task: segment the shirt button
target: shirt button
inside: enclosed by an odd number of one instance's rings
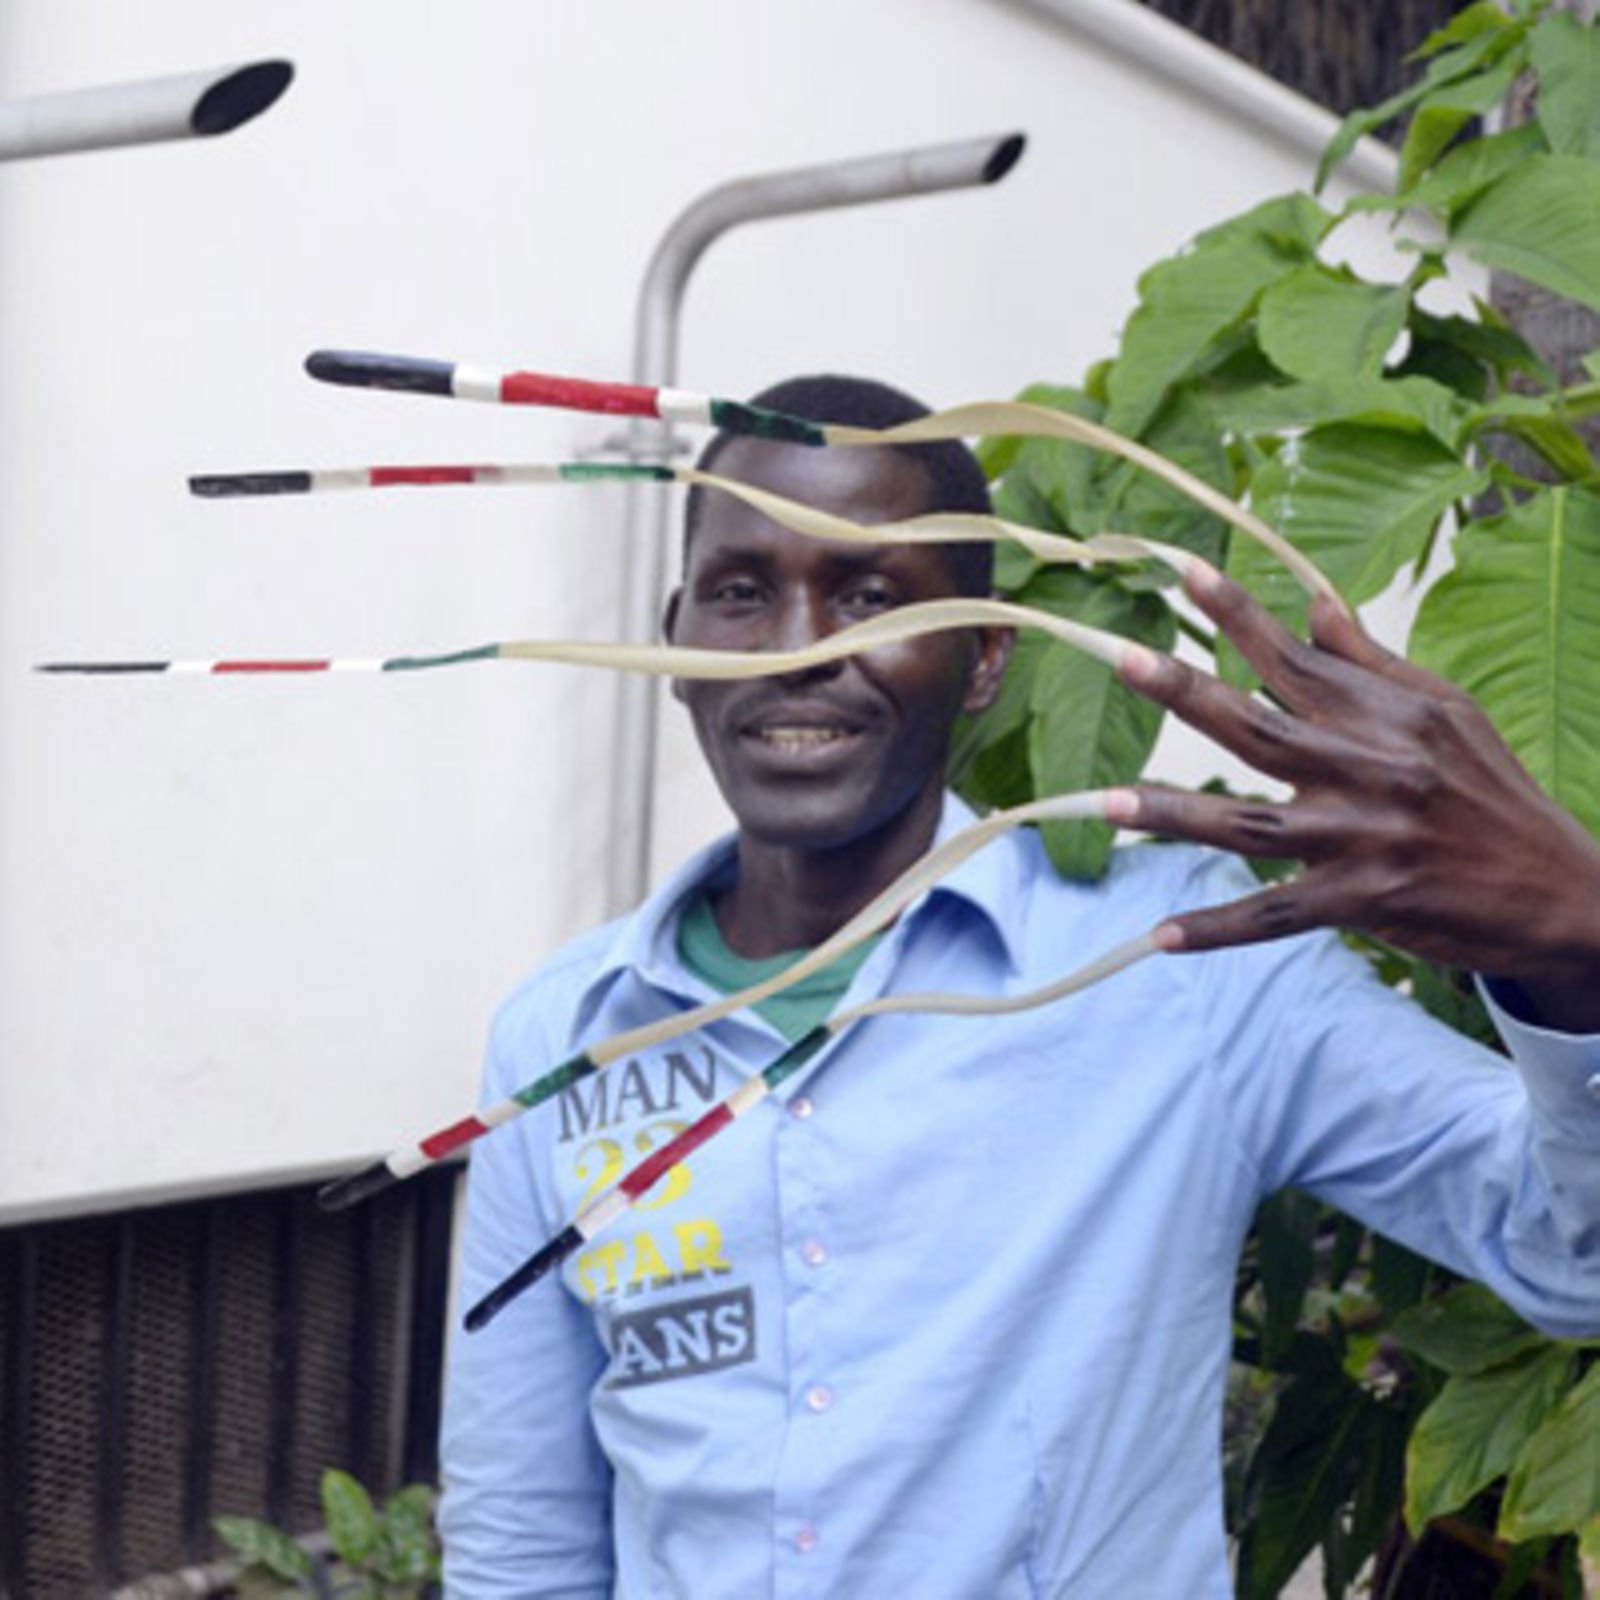
[[[808,1389],[805,1396],[805,1405],[814,1413],[826,1412],[832,1405],[835,1397],[834,1392],[829,1386],[818,1384]]]
[[[818,1530],[809,1525],[804,1525],[797,1529],[793,1536],[793,1546],[800,1554],[808,1554],[816,1550],[819,1540]]]
[[[1600,1101],[1600,1073],[1596,1073],[1587,1080],[1586,1086],[1590,1096]]]
[[[803,1096],[797,1096],[789,1103],[789,1111],[791,1116],[798,1120],[806,1120],[812,1116],[814,1108],[812,1101],[808,1098]]]
[[[801,1255],[804,1262],[811,1267],[820,1267],[828,1260],[828,1251],[825,1245],[821,1240],[813,1238],[805,1241],[801,1248]]]

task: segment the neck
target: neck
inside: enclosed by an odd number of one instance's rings
[[[942,786],[936,784],[919,796],[896,818],[876,831],[833,849],[817,849],[768,843],[741,833],[738,844],[739,877],[714,903],[719,931],[731,949],[747,959],[762,959],[790,950],[812,948],[831,935],[930,849],[942,808]]]

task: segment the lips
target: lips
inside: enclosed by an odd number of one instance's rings
[[[803,758],[827,754],[860,737],[875,718],[829,704],[786,702],[749,709],[728,719],[742,742],[772,755]]]

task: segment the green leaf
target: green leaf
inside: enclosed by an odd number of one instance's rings
[[[1362,195],[1351,200],[1346,208],[1350,213],[1426,208],[1447,217],[1532,155],[1549,152],[1544,133],[1536,123],[1527,123],[1498,134],[1472,139],[1449,151],[1416,185],[1391,195]]]
[[[275,1576],[290,1583],[310,1580],[315,1564],[313,1557],[289,1536],[268,1524],[252,1518],[219,1515],[211,1520],[216,1532],[244,1563],[264,1567]]]
[[[1338,422],[1357,422],[1400,431],[1429,432],[1448,448],[1456,448],[1467,409],[1447,385],[1421,375],[1394,378],[1359,377],[1333,381],[1264,384],[1205,399],[1216,426],[1224,430],[1257,436],[1271,435]]]
[[[1498,30],[1480,30],[1458,44],[1435,54],[1421,80],[1376,106],[1356,110],[1344,119],[1321,157],[1313,186],[1319,192],[1332,172],[1364,136],[1405,113],[1435,91],[1491,67],[1500,56],[1520,42],[1527,30],[1510,24]]]
[[[1512,1469],[1496,1532],[1514,1541],[1577,1531],[1600,1514],[1600,1368],[1593,1367],[1525,1445]]]
[[[1278,1366],[1292,1346],[1306,1291],[1311,1283],[1315,1267],[1314,1245],[1322,1207],[1312,1197],[1285,1190],[1264,1203],[1256,1216],[1256,1229],[1265,1311],[1262,1329],[1262,1364]]]
[[[379,1537],[379,1522],[368,1492],[350,1474],[336,1469],[327,1469],[321,1477],[321,1498],[326,1526],[338,1556],[351,1567],[360,1568],[374,1550]]]
[[[1537,452],[1551,467],[1571,481],[1581,482],[1594,476],[1600,469],[1584,438],[1563,415],[1564,402],[1560,396],[1549,398],[1504,394],[1472,413],[1468,420],[1473,433],[1501,433],[1515,436]]]
[[[1555,14],[1541,21],[1531,34],[1531,60],[1540,80],[1535,113],[1552,149],[1563,154],[1600,158],[1600,31],[1592,24],[1585,25],[1569,14]]]
[[[1462,530],[1455,543],[1456,568],[1432,588],[1420,609],[1411,639],[1411,655],[1421,664],[1449,678],[1474,695],[1535,779],[1592,831],[1600,832],[1600,496],[1580,489],[1555,489],[1536,494],[1503,516],[1482,520]]]
[[[1578,1553],[1585,1594],[1600,1594],[1600,1515],[1586,1523],[1580,1531]]]
[[[1476,302],[1481,321],[1458,316],[1435,317],[1414,308],[1411,322],[1413,338],[1450,344],[1473,359],[1491,367],[1502,382],[1509,373],[1522,372],[1551,387],[1557,383],[1556,375],[1533,349],[1500,316],[1493,306],[1485,302]]]
[[[1161,711],[1124,687],[1104,664],[1052,641],[1041,651],[1031,687],[1027,738],[1034,793],[1040,796],[1132,782],[1142,771],[1160,727]],[[1026,590],[1025,602],[1167,650],[1175,641],[1176,625],[1169,607],[1157,594],[1132,594],[1115,582],[1075,571],[1051,571]],[[1094,823],[1049,824],[1041,831],[1053,862],[1066,875],[1093,878],[1104,870],[1114,835],[1108,824]]]
[[[389,1585],[415,1586],[437,1578],[439,1569],[439,1549],[432,1525],[433,1496],[425,1485],[413,1485],[399,1491],[387,1501],[382,1522],[382,1575]]]
[[[1257,511],[1312,557],[1351,603],[1359,604],[1381,593],[1404,564],[1418,552],[1437,519],[1455,503],[1481,491],[1486,476],[1428,437],[1356,424],[1337,424],[1312,430],[1284,450],[1255,477],[1251,501]]]
[[[1438,1298],[1404,1312],[1394,1322],[1392,1333],[1401,1346],[1446,1372],[1455,1375],[1476,1374],[1549,1342],[1484,1286],[1465,1282]]]
[[[1455,1511],[1512,1467],[1571,1381],[1576,1359],[1570,1349],[1555,1346],[1513,1365],[1452,1378],[1419,1420],[1408,1444],[1405,1511],[1408,1524],[1416,1535],[1429,1519]]]
[[[1251,490],[1252,508],[1315,561],[1349,602],[1359,605],[1384,591],[1401,568],[1421,553],[1436,522],[1454,503],[1481,491],[1487,476],[1427,436],[1355,424],[1333,424],[1292,440],[1256,474]],[[1236,538],[1230,543],[1227,570],[1293,630],[1302,633],[1308,600],[1294,577],[1254,542]],[[1231,645],[1222,657],[1225,673],[1235,681],[1244,681]]]
[[[1340,1371],[1330,1352],[1325,1365],[1292,1379],[1280,1396],[1250,1468],[1248,1491],[1251,1512],[1239,1540],[1238,1587],[1241,1600],[1264,1600],[1279,1593],[1313,1548],[1324,1538],[1359,1473],[1374,1420],[1375,1403]]]
[[[1525,61],[1525,50],[1510,51],[1489,71],[1449,84],[1428,94],[1416,108],[1402,148],[1397,185],[1401,191],[1412,189],[1456,136],[1469,122],[1500,106]]]
[[[1139,280],[1140,304],[1125,326],[1119,356],[1107,379],[1110,402],[1106,421],[1115,430],[1138,437],[1160,408],[1171,386],[1200,366],[1206,353],[1247,315],[1265,286],[1314,258],[1316,248],[1335,218],[1307,196],[1296,194],[1273,199],[1197,237],[1189,249],[1150,268]]]
[[[1600,381],[1600,351],[1594,351],[1582,357],[1582,365],[1591,378]]]
[[[1222,561],[1227,541],[1227,528],[1219,518],[1197,506],[1188,496],[1129,463],[1103,456],[1096,475],[1100,500],[1099,525],[1167,542],[1193,551],[1216,565]],[[1181,389],[1146,430],[1145,443],[1169,460],[1230,497],[1235,493],[1234,472],[1224,441],[1210,410],[1194,395]]]
[[[1319,267],[1306,266],[1280,278],[1262,293],[1258,315],[1258,337],[1264,353],[1287,375],[1309,381],[1376,376],[1405,323],[1410,301],[1409,290],[1351,281]]]
[[[1467,41],[1481,34],[1502,30],[1511,24],[1495,0],[1476,0],[1430,36],[1407,59],[1429,59],[1447,48]]]
[[[1450,232],[1450,242],[1492,269],[1510,273],[1556,293],[1600,310],[1600,164],[1575,155],[1533,155],[1492,185],[1454,217]]]
[[[1373,1289],[1386,1315],[1391,1318],[1418,1302],[1426,1290],[1433,1270],[1427,1260],[1384,1236],[1373,1235],[1371,1278]]]

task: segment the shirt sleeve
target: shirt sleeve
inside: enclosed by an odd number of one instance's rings
[[[1309,1192],[1446,1267],[1485,1283],[1536,1326],[1559,1338],[1600,1335],[1600,1037],[1562,1035],[1515,1020],[1488,998],[1511,1061],[1458,1034],[1379,981],[1368,964],[1331,935],[1318,935],[1182,959],[1210,967],[1199,974],[1210,1042],[1245,1153],[1256,1167],[1263,1195],[1289,1186]],[[1256,887],[1238,863],[1204,868],[1200,901],[1228,899]]]
[[[513,1302],[479,1333],[452,1328],[441,1438],[443,1493],[439,1518],[444,1547],[445,1594],[451,1600],[607,1600],[612,1591],[611,1476],[590,1421],[589,1394],[606,1359],[589,1317],[558,1281],[545,1280]],[[505,1278],[568,1220],[548,1217],[536,1190],[530,1129],[537,1111],[477,1142],[470,1161],[457,1293],[458,1308],[467,1309]],[[514,1030],[503,1013],[493,1030],[485,1079],[485,1102],[499,1100],[534,1073],[525,1052],[513,1048]]]

